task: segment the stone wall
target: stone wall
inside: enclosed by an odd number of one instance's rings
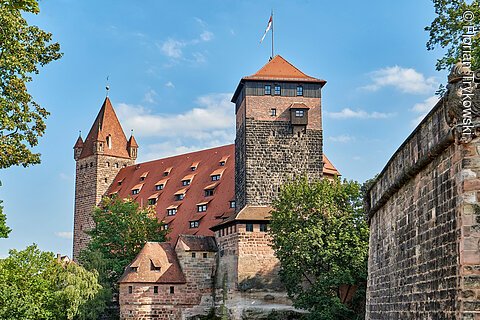
[[[84,232],[93,228],[94,224],[91,215],[93,209],[100,201],[120,169],[127,166],[134,164],[134,160],[115,157],[102,155],[93,155],[77,160],[76,165],[75,198],[74,221],[73,259],[76,261],[81,250],[87,245],[89,238]]]
[[[367,305],[366,320],[384,319],[480,319],[480,213],[477,208],[480,197],[480,142],[479,138],[466,142],[460,142],[458,119],[454,117],[458,110],[452,110],[451,89],[448,95],[438,103],[400,147],[387,164],[367,194],[367,208],[370,226],[369,275],[367,286]]]

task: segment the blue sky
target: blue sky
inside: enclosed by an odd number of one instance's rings
[[[105,97],[106,79],[109,75],[110,96],[127,136],[132,128],[140,146],[139,162],[183,152],[232,143],[234,138],[234,107],[229,100],[241,77],[253,73],[266,63],[270,54],[270,35],[260,46],[259,41],[265,29],[272,7],[275,12],[275,51],[307,74],[328,80],[323,92],[324,151],[344,177],[362,182],[380,172],[386,162],[435,102],[434,93],[439,84],[446,81],[446,73],[435,72],[435,62],[441,52],[427,52],[425,45],[429,35],[423,30],[434,18],[433,4],[426,0],[384,1],[220,1],[83,1],[58,0],[41,2],[41,13],[27,20],[54,34],[54,40],[60,42],[65,57],[44,68],[28,87],[36,100],[52,113],[47,122],[47,131],[36,150],[42,153],[42,164],[28,168],[15,167],[0,171],[0,194],[12,233],[8,239],[0,239],[0,257],[5,256],[10,248],[22,249],[32,243],[37,243],[41,249],[71,255],[73,220],[75,166],[72,147],[80,131],[87,133]]]

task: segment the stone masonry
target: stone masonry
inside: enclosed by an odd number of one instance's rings
[[[449,83],[449,90],[395,153],[368,192],[367,203],[370,227],[370,246],[369,250],[366,319],[370,320],[391,319],[444,319],[473,320],[480,319],[480,162],[480,138],[476,137],[470,141],[461,141],[461,119],[457,116],[463,112],[457,106],[459,82]],[[478,91],[475,99],[478,104]],[[475,114],[474,121],[479,120]]]

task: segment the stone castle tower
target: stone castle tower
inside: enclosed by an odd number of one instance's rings
[[[77,260],[80,252],[86,245],[89,237],[84,232],[93,228],[93,221],[91,217],[92,210],[100,201],[120,169],[135,163],[138,147],[133,135],[127,140],[119,121],[107,96],[85,140],[79,137],[74,147],[74,158],[76,162],[74,225],[73,258]]]
[[[280,186],[295,176],[306,175],[311,179],[318,179],[322,177],[323,160],[322,154],[321,88],[325,85],[326,81],[307,76],[280,56],[278,54],[255,74],[242,78],[232,99],[236,107],[236,127],[235,152],[236,156],[235,189],[237,212],[247,205],[269,205],[278,193]]]

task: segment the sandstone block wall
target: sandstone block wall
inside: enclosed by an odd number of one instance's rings
[[[73,259],[76,261],[81,250],[87,245],[89,238],[84,231],[92,229],[94,225],[91,215],[93,209],[100,201],[120,169],[127,166],[134,164],[134,160],[115,157],[102,155],[93,155],[76,161],[75,201],[74,218]]]
[[[370,245],[369,249],[366,320],[393,319],[448,319],[471,320],[480,319],[480,212],[478,205],[480,197],[480,139],[464,143],[459,142],[459,127],[451,120],[452,110],[451,101],[443,99],[433,109],[391,158],[369,192],[367,205],[370,227]]]

